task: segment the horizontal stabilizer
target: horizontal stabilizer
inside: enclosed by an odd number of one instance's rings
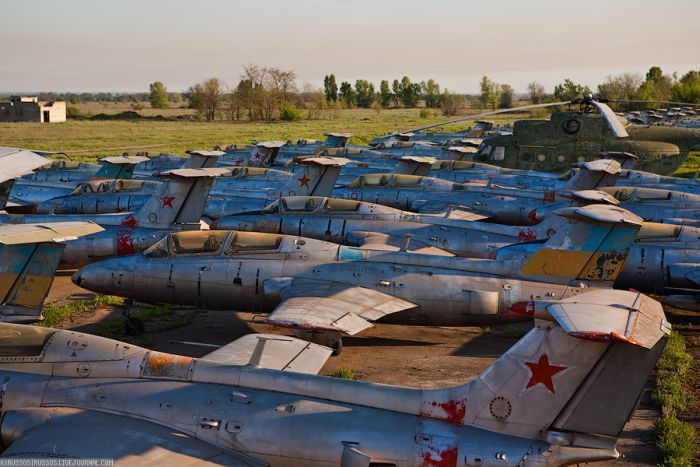
[[[51,160],[43,157],[31,151],[14,148],[0,147],[0,182],[10,180],[30,173],[36,169],[51,163]]]
[[[569,335],[588,340],[603,342],[626,342],[650,349],[666,334],[670,334],[670,326],[666,320],[660,303],[638,292],[622,291],[597,290],[561,300],[546,307],[551,315]]]
[[[74,239],[81,236],[99,232],[105,229],[92,222],[53,222],[55,223],[35,224],[10,224],[0,225],[0,244],[8,245],[47,242],[59,242]]]
[[[333,351],[329,348],[292,337],[272,334],[248,334],[202,357],[204,359],[232,365],[248,365],[256,367],[312,374],[318,373]]]

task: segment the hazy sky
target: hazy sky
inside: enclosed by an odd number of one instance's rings
[[[454,92],[475,92],[484,73],[499,82],[512,84],[518,93],[533,79],[543,83],[549,91],[566,77],[594,87],[608,75],[628,71],[645,72],[652,64],[679,73],[700,68],[700,0],[474,0],[186,0],[52,0],[3,1],[0,31],[0,92],[43,91],[147,91],[149,83],[161,79],[171,91],[179,91],[207,77],[218,77],[233,85],[240,79],[241,65],[249,63],[295,69],[301,85],[304,81],[320,87],[325,74],[333,72],[339,81],[365,78],[378,84],[381,79],[391,80],[406,75],[417,81],[433,78]]]

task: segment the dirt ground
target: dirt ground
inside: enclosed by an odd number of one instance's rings
[[[340,356],[330,358],[320,373],[328,376],[343,366],[350,369],[361,380],[417,387],[437,387],[461,384],[476,376],[517,341],[516,333],[525,331],[524,327],[495,329],[491,332],[478,328],[420,327],[378,324],[357,336],[344,338],[344,346]],[[150,334],[151,343],[147,346],[160,351],[198,357],[210,352],[212,348],[195,343],[222,345],[248,333],[257,332],[287,334],[287,330],[273,327],[256,321],[251,313],[201,310],[189,324],[179,328]],[[658,460],[652,437],[652,424],[659,414],[650,402],[648,389],[646,388],[639,406],[616,445],[622,456],[618,461],[605,463],[611,466],[655,465]],[[92,298],[95,294],[75,286],[70,280],[70,273],[62,272],[57,276],[46,303],[59,303]],[[92,312],[78,314],[58,327],[88,332],[104,320],[120,317],[120,309],[106,308]],[[700,347],[694,346],[695,356]]]

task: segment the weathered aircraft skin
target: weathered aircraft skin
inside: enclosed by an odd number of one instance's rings
[[[556,466],[618,458],[615,444],[664,345],[668,327],[659,303],[634,292],[607,291],[578,295],[577,300],[538,304],[527,309],[538,315],[537,326],[474,380],[459,386],[435,389],[417,389],[346,380],[268,368],[260,344],[249,350],[250,360],[222,358],[221,349],[198,359],[162,353],[79,332],[0,324],[0,334],[13,337],[11,344],[0,346],[0,379],[3,384],[0,431],[7,458],[23,455],[74,457],[107,457],[128,465],[193,463],[202,462],[241,466],[364,466],[376,465],[456,467],[462,465],[505,466]],[[587,308],[611,317],[607,321],[596,320]],[[630,321],[630,314],[646,318]],[[306,353],[293,360],[305,361]]]
[[[87,266],[74,274],[73,281],[80,286],[96,292],[118,295],[148,302],[178,303],[226,309],[246,309],[258,312],[271,312],[268,322],[306,331],[358,333],[376,320],[405,324],[459,326],[504,322],[517,317],[508,310],[513,303],[545,297],[555,300],[575,295],[591,287],[609,288],[621,270],[629,248],[640,226],[636,218],[621,210],[602,205],[563,210],[557,214],[570,221],[569,227],[560,229],[536,252],[525,258],[502,260],[471,259],[401,252],[371,251],[301,237],[233,231],[185,232],[171,235],[141,255],[113,259]],[[343,308],[344,303],[355,307],[352,318],[343,318],[349,308]]]
[[[503,255],[514,243],[544,241],[566,223],[558,217],[550,215],[541,223],[531,226],[510,226],[453,218],[412,213],[369,203],[318,197],[290,197],[276,201],[261,212],[227,216],[211,224],[210,228],[296,235],[373,249],[407,249],[411,251],[433,253],[436,248],[455,255],[477,258],[495,258],[498,253]],[[645,222],[631,248],[623,269],[615,282],[615,287],[623,289],[631,288],[646,293],[662,293],[666,287],[700,288],[700,275],[696,279],[691,273],[697,269],[685,267],[681,276],[676,264],[700,263],[700,228],[688,226]],[[540,244],[532,243],[524,247],[518,247],[519,254],[526,255],[539,248]],[[690,287],[687,277],[692,277],[696,282]],[[670,270],[678,271],[678,275],[669,274]]]

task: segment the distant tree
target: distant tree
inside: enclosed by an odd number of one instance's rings
[[[591,89],[587,86],[574,83],[573,81],[567,78],[564,82],[556,86],[554,90],[554,97],[560,101],[569,101],[583,98],[586,95],[591,93]]]
[[[81,101],[86,102],[92,102],[94,99],[94,97],[92,93],[81,93],[80,96],[79,95]]]
[[[416,107],[420,96],[420,84],[418,83],[413,84],[408,76],[404,76],[399,84],[399,93],[398,91],[399,98],[403,106],[411,108],[412,107]]]
[[[440,106],[441,95],[440,90],[440,85],[430,78],[427,82],[421,82],[421,88],[424,99],[425,99],[426,107],[431,108],[436,108]]]
[[[336,102],[338,99],[338,88],[334,74],[324,76],[324,91],[327,102]]]
[[[295,70],[290,69],[286,70],[273,67],[268,67],[266,70],[266,75],[268,79],[268,83],[266,83],[268,88],[279,93],[285,97],[289,94],[297,91],[296,78],[297,78]]]
[[[658,101],[666,101],[671,99],[674,82],[673,77],[664,74],[660,67],[656,66],[652,66],[646,74],[646,78],[639,88],[636,97],[641,100]],[[651,103],[650,107],[654,107],[655,105]]]
[[[514,93],[513,89],[510,85],[506,84],[502,84],[500,87],[500,91],[499,108],[509,108],[513,107],[513,99]]]
[[[215,78],[210,78],[189,88],[188,92],[191,107],[195,109],[198,115],[208,121],[214,121],[220,111],[223,102],[224,94],[222,85],[219,79]]]
[[[351,108],[355,105],[356,97],[355,91],[353,90],[352,85],[348,82],[343,82],[341,83],[339,91],[339,98],[342,102],[345,108]]]
[[[80,100],[79,96],[75,94],[71,94],[69,98],[69,102],[74,105],[79,103],[80,101]]]
[[[380,84],[379,97],[379,103],[383,108],[387,108],[391,106],[393,98],[393,95],[389,87],[389,84],[387,80],[382,80]]]
[[[150,103],[153,108],[165,108],[169,107],[168,95],[167,90],[163,83],[159,81],[150,84],[150,93],[148,99]]]
[[[682,76],[678,82],[672,86],[672,99],[676,101],[692,103],[700,103],[700,71],[690,71]]]
[[[480,82],[480,93],[479,100],[482,106],[482,108],[486,108],[490,107],[495,110],[499,102],[500,96],[500,87],[496,82],[491,81],[485,74]]]
[[[539,83],[534,81],[529,83],[527,87],[532,104],[538,104],[544,101],[545,94],[545,90],[543,86]]]
[[[366,80],[358,79],[355,84],[355,100],[358,107],[365,108],[370,108],[375,99],[375,92],[374,85]]]
[[[398,107],[400,102],[401,102],[401,85],[399,81],[400,80],[394,79],[392,83],[392,94],[394,105]]]
[[[605,82],[598,85],[597,89],[599,98],[618,100],[628,100],[635,99],[642,81],[641,75],[637,73],[623,73],[615,77],[608,76]],[[619,107],[622,108],[631,109],[634,105],[628,105],[620,104]]]

